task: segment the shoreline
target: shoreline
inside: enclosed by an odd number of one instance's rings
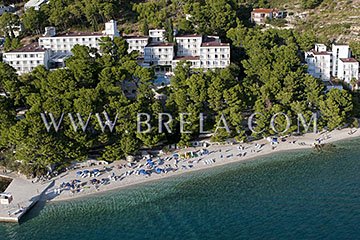
[[[325,133],[309,133],[299,136],[295,136],[287,137],[285,142],[279,142],[273,150],[273,146],[265,139],[255,141],[243,144],[226,144],[212,145],[207,148],[211,153],[202,157],[197,157],[180,162],[179,165],[190,166],[187,162],[192,160],[195,161],[202,158],[201,163],[190,163],[195,167],[185,169],[179,168],[174,172],[162,173],[158,174],[154,173],[149,177],[134,175],[127,176],[121,181],[112,181],[107,185],[102,185],[97,189],[93,186],[73,194],[68,190],[64,190],[58,195],[54,195],[54,190],[59,188],[61,182],[71,181],[73,179],[84,181],[95,178],[81,178],[75,174],[79,169],[70,171],[57,177],[53,186],[43,195],[41,200],[48,202],[70,201],[71,200],[99,194],[106,192],[118,190],[140,184],[154,181],[179,175],[226,165],[232,163],[237,163],[250,161],[269,154],[297,150],[302,150],[314,148],[316,143],[315,139],[320,138],[324,138],[322,144],[326,144],[333,143],[338,141],[360,137],[360,133],[359,129],[351,128],[353,129],[348,128],[340,130],[335,130]],[[117,162],[107,165],[107,168],[113,168],[108,172],[104,172],[99,178],[106,178],[108,174],[113,173],[118,175],[134,168],[116,169]],[[163,154],[156,157],[163,159],[177,153],[179,154],[200,149],[192,147],[175,151],[170,154]],[[216,159],[214,163],[208,164],[202,162],[210,159]],[[235,153],[248,152],[245,156],[240,157]],[[146,160],[141,160],[135,164],[144,164]],[[239,145],[243,146],[245,149],[241,151],[238,149]],[[85,168],[88,170],[96,169],[96,166]],[[349,131],[355,132],[350,136]],[[261,147],[256,150],[256,145]],[[165,160],[163,164],[169,164]],[[227,155],[225,158],[220,155]],[[294,141],[296,143],[289,143]]]

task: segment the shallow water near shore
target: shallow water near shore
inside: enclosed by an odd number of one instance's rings
[[[243,163],[234,163],[212,169],[203,170],[134,186],[127,188],[63,202],[38,203],[26,216],[20,224],[0,224],[1,239],[12,239],[17,240],[30,239],[189,239],[356,239],[360,234],[360,152],[360,138],[335,143],[335,147],[320,153],[313,150],[291,151],[274,154]]]

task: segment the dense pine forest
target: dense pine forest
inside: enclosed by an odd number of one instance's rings
[[[66,60],[66,68],[50,71],[41,65],[30,73],[19,76],[14,69],[5,63],[0,63],[0,86],[9,95],[0,97],[0,164],[12,169],[18,169],[25,174],[46,174],[48,165],[53,165],[60,169],[68,166],[71,162],[86,160],[90,154],[107,161],[114,161],[136,153],[141,148],[162,147],[173,142],[185,147],[199,137],[199,113],[206,115],[205,130],[214,132],[221,116],[225,116],[231,128],[229,133],[223,129],[215,133],[211,141],[223,141],[233,137],[239,141],[246,141],[251,138],[260,138],[275,134],[269,125],[271,117],[278,112],[286,113],[291,119],[292,127],[286,134],[297,130],[297,113],[303,113],[308,122],[314,112],[319,113],[318,128],[332,129],[349,124],[356,126],[359,113],[358,93],[350,90],[344,85],[344,90],[333,89],[326,93],[323,82],[308,75],[303,61],[304,51],[312,49],[315,43],[322,40],[310,30],[305,31],[278,29],[266,29],[251,24],[248,20],[252,6],[272,6],[271,1],[207,0],[187,0],[135,2],[108,0],[51,0],[41,11],[29,10],[20,17],[13,14],[4,14],[0,19],[0,30],[7,38],[6,49],[15,49],[21,46],[20,38],[41,34],[45,26],[52,25],[62,32],[85,29],[95,31],[102,30],[104,22],[111,19],[120,21],[123,34],[138,33],[147,28],[163,27],[169,18],[181,33],[218,34],[223,41],[231,44],[231,66],[225,69],[212,71],[192,70],[189,64],[182,62],[177,66],[170,86],[155,91],[168,95],[166,101],[156,100],[153,85],[155,78],[154,69],[138,66],[136,53],[127,54],[128,43],[120,37],[102,38],[100,50],[77,45],[72,50],[73,56]],[[112,120],[119,113],[115,130],[102,132],[98,125],[92,123],[85,133],[81,131],[74,132],[68,118],[64,118],[62,131],[47,131],[39,113],[53,113],[56,119],[60,119],[62,113],[80,113],[86,121],[90,113],[101,113],[107,111]],[[151,113],[152,132],[148,133],[138,133],[136,123],[138,112]],[[158,133],[158,113],[170,113],[174,118],[172,133]],[[244,125],[249,113],[260,112],[265,116],[256,120],[258,130],[265,128],[264,133],[256,134],[247,131]],[[26,30],[22,36],[16,38],[8,26],[9,21],[16,22],[21,20]],[[192,113],[185,119],[192,122],[187,129],[190,133],[179,133],[179,116],[181,112]],[[122,82],[133,82],[137,88],[136,97],[130,98],[125,95]],[[301,1],[305,8],[316,8],[322,1]],[[285,118],[278,116],[276,123],[278,129],[285,128]],[[24,118],[17,118],[17,112],[27,110]],[[358,49],[354,47],[354,55],[359,54]],[[92,122],[97,122],[96,117],[91,115]]]

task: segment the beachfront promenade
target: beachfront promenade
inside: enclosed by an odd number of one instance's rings
[[[0,177],[11,178],[12,180],[10,184],[5,191],[13,196],[13,201],[8,205],[0,205],[0,222],[19,222],[22,216],[40,199],[41,195],[50,185],[52,181],[44,183],[32,183],[32,181],[24,178],[13,173],[0,173]]]
[[[201,148],[188,148],[178,150],[169,154],[164,154],[147,159],[143,159],[131,165],[131,166],[124,161],[117,161],[108,165],[85,166],[68,172],[57,177],[52,187],[48,189],[45,195],[49,200],[66,200],[108,190],[112,190],[159,179],[167,177],[222,165],[234,162],[245,161],[258,157],[277,152],[310,148],[314,147],[320,143],[329,143],[353,137],[360,137],[360,132],[356,129],[344,129],[340,130],[335,130],[331,132],[311,133],[300,136],[293,136],[281,139],[279,138],[278,144],[271,144],[268,140],[264,139],[244,144],[214,144],[206,148],[207,152],[203,154]],[[181,158],[181,155],[188,153],[195,155],[188,158]]]

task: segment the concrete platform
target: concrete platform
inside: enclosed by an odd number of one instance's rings
[[[13,176],[6,174],[0,174],[1,177],[10,178],[12,179],[12,181],[5,191],[6,192],[12,194],[14,200],[8,205],[0,205],[0,222],[19,222],[21,218],[40,198],[42,193],[49,187],[52,182],[53,181],[42,184],[43,183],[33,183],[29,180],[23,178],[19,176]]]

